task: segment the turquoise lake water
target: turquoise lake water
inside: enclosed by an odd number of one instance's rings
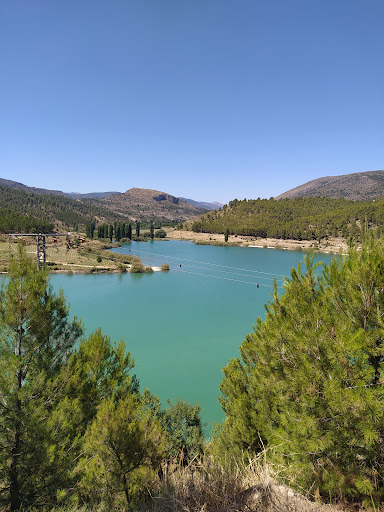
[[[101,274],[73,275],[55,274],[50,277],[55,291],[62,288],[71,308],[71,312],[82,319],[88,333],[100,326],[103,332],[115,340],[123,339],[136,361],[134,372],[138,376],[142,388],[149,387],[154,394],[158,395],[164,406],[167,398],[174,400],[180,397],[191,403],[200,403],[208,437],[213,422],[220,422],[223,416],[218,400],[222,369],[230,359],[239,355],[238,349],[246,334],[251,331],[258,316],[264,318],[265,312],[264,304],[270,300],[274,275],[282,284],[282,275],[289,275],[292,266],[296,266],[306,253],[274,249],[229,247],[200,246],[184,241],[158,241],[154,242],[131,242],[116,251],[139,256],[145,264],[156,266],[166,263],[170,264],[171,271],[148,274]],[[328,262],[332,256],[318,253],[314,259]]]

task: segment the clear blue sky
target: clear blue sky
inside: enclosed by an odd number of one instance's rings
[[[151,188],[199,200],[227,202],[234,198],[270,197],[320,176],[384,169],[384,0],[2,0],[0,8],[0,177],[39,187],[82,192],[114,190],[124,191],[132,187]]]

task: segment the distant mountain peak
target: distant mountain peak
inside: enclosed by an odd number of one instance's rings
[[[59,190],[53,190],[28,186],[22,183],[11,180],[4,179],[0,178],[0,186],[7,186],[11,188],[23,190],[27,192],[45,195],[60,195],[68,197],[75,199],[90,198],[104,198],[111,194],[117,194],[120,192],[99,192],[85,193],[71,192],[67,193]]]
[[[206,210],[213,210],[221,208],[224,205],[218,202],[208,202],[198,201],[181,197],[178,199],[180,199],[199,208],[202,208]]]

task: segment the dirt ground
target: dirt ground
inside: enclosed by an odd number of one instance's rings
[[[325,253],[333,253],[338,254],[347,252],[347,244],[343,239],[335,238],[324,239],[320,244],[316,241],[304,241],[288,240],[269,238],[260,238],[249,236],[238,236],[230,235],[228,241],[228,245],[233,245],[245,247],[251,247],[274,248],[288,250],[304,250],[302,251],[314,250]],[[225,244],[223,234],[197,233],[190,231],[182,231],[170,229],[167,232],[167,238],[178,240],[190,240],[196,243],[203,243],[215,245],[218,244]]]
[[[46,242],[46,267],[48,271],[53,272],[91,273],[92,272],[119,272],[128,267],[128,263],[120,256],[107,251],[110,246],[97,240],[90,240],[76,235],[69,237],[68,241],[65,237],[57,237],[55,242],[55,237],[47,237]],[[17,253],[17,245],[20,241],[23,243],[26,253],[35,259],[36,257],[36,244],[35,237],[13,237],[9,240],[8,236],[3,235],[0,239],[0,272],[4,272],[7,270],[10,258]]]

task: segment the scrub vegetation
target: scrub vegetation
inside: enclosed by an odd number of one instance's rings
[[[198,512],[273,511],[278,512],[382,510],[384,491],[384,249],[382,240],[365,240],[361,250],[350,249],[348,257],[335,259],[320,271],[308,254],[304,265],[292,270],[281,297],[275,290],[264,321],[259,320],[240,348],[240,357],[229,362],[224,371],[220,401],[226,416],[210,442],[204,442],[200,406],[178,401],[162,407],[157,396],[141,388],[134,371],[134,359],[122,340],[116,343],[98,329],[85,338],[80,320],[71,318],[63,294],[54,295],[45,271],[38,271],[21,246],[11,261],[7,281],[3,283],[0,298],[0,505],[4,510],[107,511],[183,511]]]

